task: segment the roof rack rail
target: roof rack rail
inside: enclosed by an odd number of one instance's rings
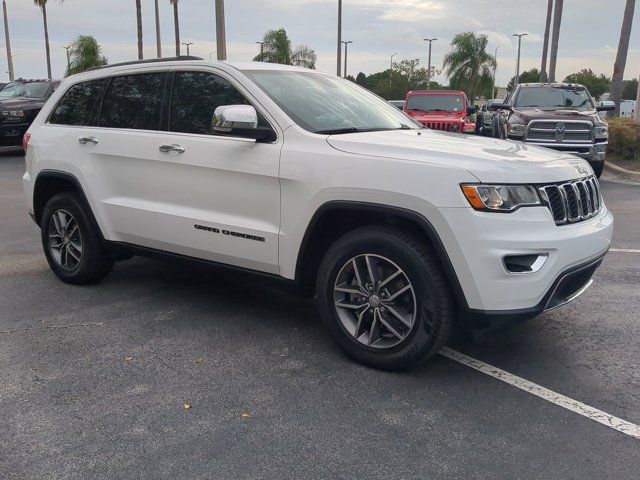
[[[176,57],[169,57],[130,61],[113,64],[106,65],[101,67],[93,67],[87,70],[89,71],[98,70],[108,68],[122,66],[136,65],[152,63],[158,63],[174,61],[205,60],[201,57],[195,56],[178,56]]]

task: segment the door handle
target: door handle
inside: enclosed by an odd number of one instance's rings
[[[177,144],[172,144],[170,145],[161,145],[159,148],[160,151],[164,153],[168,153],[173,152],[181,154],[185,152],[185,148]]]
[[[78,139],[78,142],[83,145],[89,143],[94,144],[94,145],[98,143],[98,140],[94,137],[82,137]]]

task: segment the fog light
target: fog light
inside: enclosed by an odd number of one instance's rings
[[[504,266],[508,273],[534,273],[539,271],[543,266],[548,258],[548,254],[544,253],[542,254],[512,255],[505,256],[503,259]]]

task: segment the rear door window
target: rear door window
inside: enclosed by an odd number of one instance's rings
[[[113,78],[108,88],[102,103],[99,126],[113,128],[149,130],[158,130],[160,123],[162,96],[166,75],[165,73],[149,73],[117,77]]]
[[[103,90],[107,82],[106,78],[94,81],[85,82],[72,86],[64,95],[56,107],[49,119],[49,123],[56,124],[76,126],[95,126],[97,123],[97,109]]]

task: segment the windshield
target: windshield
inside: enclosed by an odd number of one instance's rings
[[[553,110],[558,109],[575,109],[582,110],[595,108],[589,93],[584,87],[555,87],[549,86],[547,87],[522,88],[519,93],[514,106],[522,108],[525,107],[536,107]]]
[[[17,82],[6,84],[6,86],[0,91],[0,97],[5,98],[15,97],[36,98],[44,98],[46,95],[49,88],[50,84],[46,82],[31,82],[27,83]]]
[[[464,100],[463,96],[458,94],[444,95],[436,94],[438,95],[413,95],[409,97],[406,107],[407,111],[413,110],[429,112],[430,111],[455,112],[460,112],[464,111]]]
[[[417,129],[421,127],[401,111],[353,82],[336,77],[313,73],[299,72],[252,71],[244,73],[249,77],[299,125],[303,128],[314,133],[327,134],[352,133],[362,131],[409,129]]]

